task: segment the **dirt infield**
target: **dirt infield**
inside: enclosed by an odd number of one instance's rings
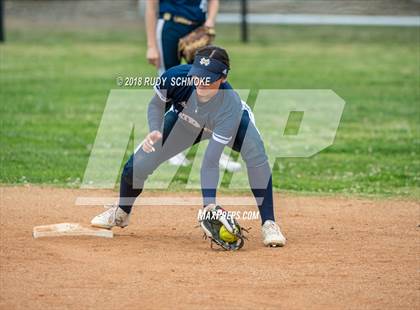
[[[0,309],[47,309],[51,308],[82,309],[96,308],[123,309],[229,309],[418,309],[420,305],[420,283],[418,269],[420,265],[419,223],[420,203],[412,201],[351,199],[346,198],[278,196],[276,214],[288,239],[288,245],[283,248],[271,249],[262,247],[259,220],[241,222],[246,226],[252,226],[249,243],[239,252],[212,251],[202,237],[201,230],[195,229],[198,206],[144,206],[134,210],[131,225],[125,229],[115,229],[115,237],[111,239],[80,237],[67,237],[34,240],[31,235],[33,226],[63,222],[75,222],[86,223],[104,208],[75,206],[75,197],[87,195],[86,191],[36,187],[1,187],[0,229],[1,233]],[[96,195],[115,195],[115,192],[99,191]]]

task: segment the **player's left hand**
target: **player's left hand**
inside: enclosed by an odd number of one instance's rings
[[[215,27],[215,23],[214,20],[212,20],[208,19],[204,24],[204,26],[208,27],[209,28],[213,28]]]
[[[149,47],[147,50],[147,52],[146,57],[149,63],[153,65],[157,68],[159,68],[160,62],[160,58],[158,50],[156,47]]]

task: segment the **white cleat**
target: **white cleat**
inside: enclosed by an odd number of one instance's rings
[[[189,165],[190,163],[190,162],[182,152],[178,154],[169,159],[169,163],[174,166],[182,166],[184,167]]]
[[[219,165],[221,169],[226,170],[232,173],[241,170],[241,164],[238,162],[233,161],[229,156],[223,153],[222,153],[219,161]]]
[[[286,243],[286,239],[282,233],[279,226],[273,221],[272,220],[268,220],[263,223],[262,230],[263,242],[265,246],[275,247],[279,246],[280,247],[284,246]]]
[[[113,206],[104,212],[94,217],[91,221],[91,226],[108,229],[110,229],[116,226],[123,228],[129,225],[129,221],[130,215],[117,206]]]

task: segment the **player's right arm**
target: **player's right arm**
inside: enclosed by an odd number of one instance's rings
[[[147,59],[149,63],[154,65],[158,68],[160,64],[160,59],[157,42],[156,37],[157,12],[158,8],[158,0],[147,0],[146,3],[145,20],[147,39]]]
[[[162,84],[156,85],[154,86],[155,93],[148,106],[147,116],[149,128],[149,133],[143,142],[142,147],[145,152],[149,153],[155,151],[153,146],[158,140],[162,138],[161,130],[165,112],[166,105],[171,101],[173,97],[180,88],[175,87],[170,83],[171,78],[179,75],[183,75],[184,70],[180,70],[175,67],[165,72],[161,77],[162,81]]]
[[[165,102],[161,100],[159,96],[156,93],[155,95],[150,102],[148,108],[147,116],[148,118],[149,131],[151,132],[156,130],[159,131],[161,130],[165,109]]]
[[[185,77],[190,67],[187,65],[180,65],[167,70],[161,77],[161,84],[155,85],[154,89],[155,91],[155,95],[150,102],[148,108],[148,115],[149,133],[143,144],[143,150],[147,152],[154,152],[153,144],[162,137],[161,130],[165,112],[166,105],[171,104],[173,99],[184,98],[180,95],[188,93],[188,87],[176,86],[171,82],[173,78],[181,77]]]
[[[153,146],[158,140],[162,138],[161,129],[162,124],[165,110],[165,102],[161,100],[161,98],[156,94],[149,103],[147,115],[149,128],[149,134],[145,138],[142,144],[142,149],[147,153],[153,152],[156,150]]]

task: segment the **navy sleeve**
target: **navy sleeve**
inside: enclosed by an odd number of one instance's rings
[[[150,102],[148,107],[148,111],[147,115],[148,117],[149,131],[151,132],[155,130],[156,130],[160,131],[161,129],[162,124],[165,110],[165,102],[162,101],[158,95],[155,95]]]
[[[155,85],[154,89],[156,93],[160,98],[163,102],[169,102],[173,100],[187,100],[192,91],[193,87],[186,85],[179,85],[180,80],[187,78],[188,73],[191,67],[192,66],[186,64],[173,67],[168,70],[161,75],[160,80],[161,83],[159,85]]]

